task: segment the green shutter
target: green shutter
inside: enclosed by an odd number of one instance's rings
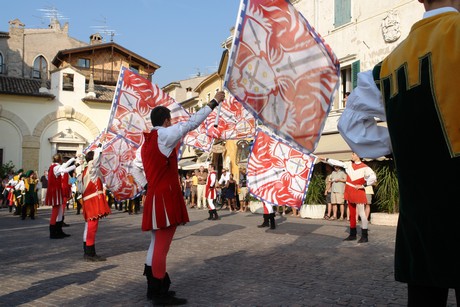
[[[353,62],[351,68],[352,87],[354,89],[357,85],[357,76],[360,71],[360,60]]]
[[[334,27],[338,27],[347,23],[351,21],[351,0],[335,0],[334,3]]]

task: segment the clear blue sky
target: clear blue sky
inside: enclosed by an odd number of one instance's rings
[[[171,82],[186,79],[197,73],[208,74],[216,71],[223,51],[221,45],[230,35],[230,29],[234,26],[239,8],[240,0],[131,0],[127,1],[101,0],[81,0],[77,1],[67,0],[12,0],[2,2],[0,6],[0,31],[7,32],[9,27],[8,21],[18,18],[29,28],[46,28],[49,23],[45,10],[55,9],[62,16],[61,23],[69,22],[69,36],[85,42],[89,42],[89,36],[101,30],[115,30],[114,41],[126,48],[162,66],[153,77],[153,82],[161,87]],[[106,34],[105,39],[110,42],[110,35]]]

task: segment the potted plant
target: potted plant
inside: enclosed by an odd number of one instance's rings
[[[300,214],[302,218],[323,218],[326,209],[324,192],[325,188],[325,180],[323,175],[319,170],[315,171],[318,166],[318,163],[312,172],[312,176],[310,181],[305,199],[304,205],[301,206]]]
[[[254,213],[259,214],[263,214],[263,205],[261,201],[252,195],[250,193],[249,198],[249,207],[251,212]]]
[[[379,211],[371,214],[372,223],[378,225],[383,225],[396,226],[399,215],[399,189],[395,166],[393,160],[380,161],[375,171],[377,176],[377,184],[375,188],[374,203],[377,207]]]

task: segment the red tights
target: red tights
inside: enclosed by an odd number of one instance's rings
[[[52,206],[52,208],[50,220],[50,225],[55,225],[58,218],[60,215],[60,220],[62,220],[62,216],[61,205],[55,205],[57,206]]]
[[[159,279],[163,279],[166,273],[166,258],[174,235],[176,230],[176,226],[171,226],[163,229],[152,230],[151,242],[147,256],[147,264],[151,263],[150,264],[152,268],[152,273],[155,278]]]
[[[98,221],[100,220],[88,220],[85,226],[84,237],[83,239],[85,243],[86,241],[86,246],[91,246],[95,244],[96,234],[98,227]]]

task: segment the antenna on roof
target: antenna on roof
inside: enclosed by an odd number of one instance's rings
[[[104,37],[104,42],[108,42],[107,41],[105,37],[108,36],[110,37],[110,42],[113,42],[114,40],[114,36],[118,36],[121,34],[117,33],[116,34],[116,30],[112,29],[108,26],[107,19],[106,17],[102,16],[102,20],[94,20],[97,22],[102,23],[102,25],[91,26],[92,29],[94,29]]]
[[[191,74],[188,76],[192,78],[199,77],[202,75],[202,74],[200,70],[200,68],[196,67],[194,68],[197,72],[193,74]]]
[[[56,23],[59,23],[60,20],[67,20],[69,19],[59,12],[57,8],[53,6],[49,6],[42,9],[38,9],[38,11],[42,12],[43,19],[44,18],[50,19],[49,20],[49,25],[50,27]]]

